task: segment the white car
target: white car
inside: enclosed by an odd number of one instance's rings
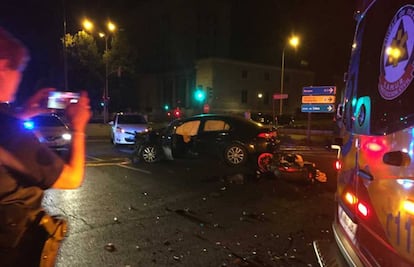
[[[148,131],[149,126],[147,120],[143,115],[137,114],[133,114],[117,113],[112,121],[108,122],[111,126],[111,141],[114,145],[123,144],[134,144],[135,140],[135,132],[144,132]]]

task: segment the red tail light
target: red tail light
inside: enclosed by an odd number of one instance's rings
[[[357,208],[358,212],[365,217],[368,216],[368,208],[365,204],[361,203],[358,203]]]
[[[342,165],[342,164],[340,160],[336,160],[334,164],[335,170],[339,171],[340,169],[341,171]]]
[[[359,200],[354,194],[350,192],[346,192],[344,196],[344,198],[348,204],[353,207],[358,211],[358,214],[364,216],[362,217],[367,217],[369,214],[369,207],[365,204],[360,201]]]
[[[274,131],[270,132],[263,132],[258,134],[257,137],[260,138],[264,138],[268,139],[271,138],[275,138],[277,137],[277,133]]]

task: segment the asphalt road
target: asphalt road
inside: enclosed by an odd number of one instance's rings
[[[215,160],[180,160],[149,165],[143,163],[131,164],[129,160],[130,149],[126,147],[114,147],[106,141],[88,143],[88,158],[85,184],[77,190],[50,190],[45,193],[44,205],[49,212],[63,215],[69,220],[69,233],[62,246],[56,266],[249,266],[318,266],[312,247],[312,241],[316,239],[332,239],[330,223],[333,219],[335,179],[332,163],[335,153],[326,150],[302,151],[305,159],[315,162],[320,170],[327,173],[328,182],[309,185],[270,177],[257,178],[253,167],[231,168]]]

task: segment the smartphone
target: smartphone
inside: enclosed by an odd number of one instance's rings
[[[65,109],[69,104],[78,102],[80,95],[79,93],[73,92],[53,91],[51,93],[50,91],[48,98],[47,107],[51,109]]]

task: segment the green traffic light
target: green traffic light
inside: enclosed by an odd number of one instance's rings
[[[164,109],[167,110],[169,110],[169,106],[168,105],[164,105]]]
[[[194,95],[195,99],[196,100],[200,102],[204,101],[206,97],[206,93],[202,90],[196,90]]]

